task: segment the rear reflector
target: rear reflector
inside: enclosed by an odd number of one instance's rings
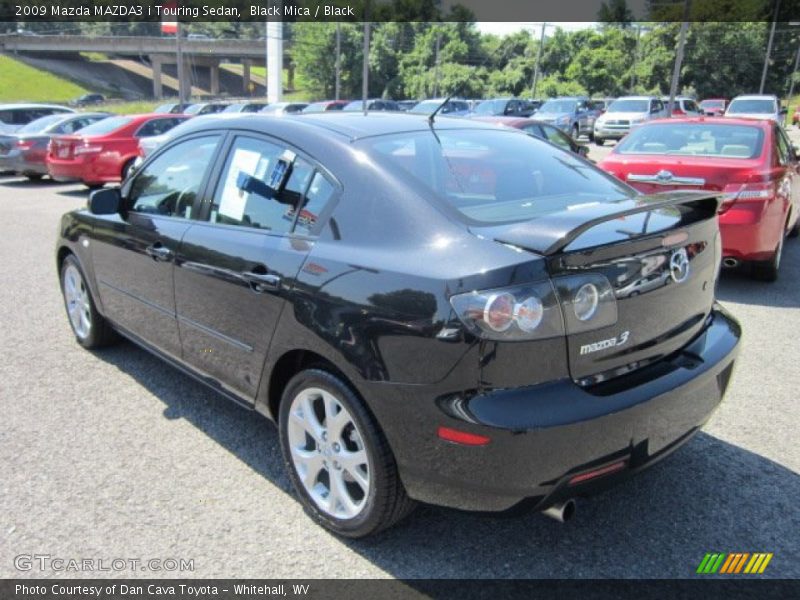
[[[461,431],[446,427],[440,426],[437,431],[438,437],[444,440],[460,444],[472,446],[481,446],[486,445],[491,441],[489,437],[484,436]]]
[[[626,465],[626,461],[621,461],[607,466],[577,475],[571,478],[568,483],[570,485],[574,485],[595,478],[610,474],[618,471],[624,469]]]

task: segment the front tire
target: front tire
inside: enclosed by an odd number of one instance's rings
[[[317,523],[337,534],[351,538],[365,537],[391,526],[409,513],[416,504],[408,498],[398,475],[396,463],[387,442],[376,421],[353,391],[340,378],[320,369],[309,369],[296,374],[287,385],[282,396],[279,414],[279,431],[284,461],[288,474],[305,510]]]
[[[574,125],[572,128],[571,132],[573,140],[577,140],[579,136],[579,129],[578,125]]]
[[[117,336],[113,329],[97,310],[85,277],[78,261],[72,254],[64,259],[61,269],[61,287],[68,318],[77,342],[85,348],[90,349],[101,347],[112,343],[117,340]]]
[[[599,146],[603,146],[605,141],[604,139],[596,136],[594,138],[594,143]]]

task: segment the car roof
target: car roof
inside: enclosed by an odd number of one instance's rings
[[[0,110],[28,109],[37,108],[57,109],[69,112],[77,112],[66,106],[50,104],[32,103],[16,103],[14,104],[0,104]]]
[[[744,100],[761,99],[766,99],[773,100],[777,101],[777,96],[773,95],[765,94],[749,94],[747,95],[741,95],[737,96],[732,100],[746,99]]]
[[[691,123],[709,123],[729,126],[742,125],[767,129],[771,128],[771,122],[768,120],[758,120],[745,118],[725,117],[713,117],[699,116],[697,117],[678,117],[657,119],[651,120],[639,125],[639,127],[644,127],[655,124],[664,124],[668,123],[672,125]]]
[[[331,111],[279,117],[258,113],[223,113],[192,118],[194,126],[186,131],[196,131],[215,128],[224,123],[226,127],[246,129],[262,133],[275,135],[278,128],[299,128],[309,131],[316,130],[319,134],[333,133],[353,141],[357,139],[376,136],[432,130],[427,115],[422,115],[394,112],[379,111],[368,113],[365,117],[362,113]],[[436,116],[434,128],[438,130],[477,129],[497,130],[496,126],[456,117]]]

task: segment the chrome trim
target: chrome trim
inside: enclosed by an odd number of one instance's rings
[[[666,171],[660,171],[655,174],[637,174],[631,173],[627,175],[627,181],[645,183],[649,183],[657,185],[665,185],[672,186],[677,185],[700,186],[705,185],[705,178],[683,177],[677,177]]]

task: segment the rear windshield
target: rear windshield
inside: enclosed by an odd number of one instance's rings
[[[552,100],[546,102],[540,107],[539,112],[544,113],[570,113],[574,112],[577,106],[577,102],[573,100]]]
[[[757,114],[766,114],[776,112],[776,105],[774,101],[769,99],[740,99],[732,101],[727,110],[728,114],[742,114],[746,113]]]
[[[724,108],[724,100],[704,100],[700,102],[700,106],[706,108]]]
[[[104,135],[126,126],[132,122],[132,119],[128,117],[119,116],[117,117],[111,117],[101,120],[86,127],[80,130],[81,135]]]
[[[307,106],[302,112],[309,113],[317,113],[326,111],[329,103],[327,102],[320,102],[316,103],[312,103]]]
[[[643,99],[623,99],[612,102],[607,111],[611,113],[618,112],[637,112],[641,113],[648,112],[650,103],[649,100]]]
[[[654,124],[634,129],[616,146],[614,153],[623,155],[631,154],[680,155],[748,159],[760,156],[763,143],[763,132],[760,128],[741,125],[711,124],[706,123],[690,124]]]
[[[39,118],[31,122],[17,130],[18,133],[37,133],[45,131],[46,128],[61,121],[65,118],[63,114],[57,114]]]
[[[503,114],[507,101],[505,100],[488,100],[480,102],[475,109],[475,113],[479,115],[490,115]]]
[[[455,209],[469,222],[492,224],[526,220],[591,203],[615,201],[637,194],[634,190],[604,174],[586,161],[521,132],[498,130],[465,130],[426,131],[366,138],[357,143],[362,150],[389,169],[411,178]]]

